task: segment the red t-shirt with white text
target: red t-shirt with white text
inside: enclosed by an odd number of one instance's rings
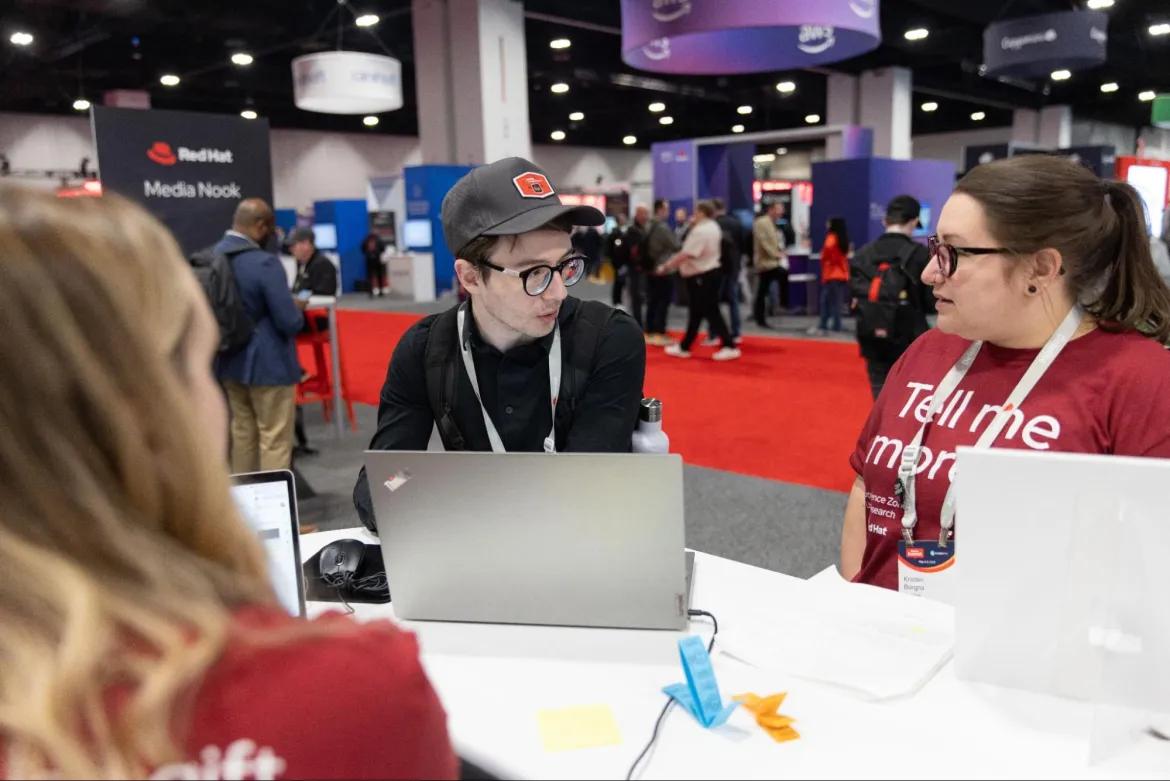
[[[238,625],[247,630],[290,632],[292,639],[271,645],[253,645],[237,640],[230,642],[217,662],[207,671],[195,699],[185,741],[187,761],[158,767],[149,774],[150,779],[457,779],[459,766],[447,733],[446,715],[421,666],[416,638],[384,621],[354,627],[340,626],[338,633],[297,638],[298,620],[270,608],[250,608],[237,612]],[[315,622],[344,624],[351,619],[331,613]],[[6,775],[0,746],[0,779]]]
[[[1069,343],[1008,421],[992,446],[999,448],[1170,458],[1170,352],[1155,341],[1136,332],[1112,333],[1097,329]],[[918,338],[893,368],[863,430],[849,462],[865,483],[866,543],[861,568],[853,581],[897,589],[897,544],[901,536],[901,507],[894,492],[901,452],[919,431],[936,387],[971,343],[935,329]],[[974,446],[1040,350],[1013,350],[986,344],[938,417],[925,431],[915,488],[919,518],[914,537],[936,540],[940,532],[939,512],[954,473],[957,446]],[[956,508],[955,537],[961,535],[961,508]]]

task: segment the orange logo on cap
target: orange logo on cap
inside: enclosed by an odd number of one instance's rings
[[[542,174],[534,172],[526,172],[512,179],[521,197],[543,199],[556,194],[547,177]]]

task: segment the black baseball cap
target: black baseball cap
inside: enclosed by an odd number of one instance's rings
[[[474,169],[456,183],[443,199],[441,214],[444,235],[449,249],[457,254],[473,240],[482,236],[498,236],[517,235],[536,230],[560,218],[568,218],[576,226],[599,226],[605,223],[605,216],[595,207],[564,205],[544,172],[532,162],[518,157],[511,157]]]

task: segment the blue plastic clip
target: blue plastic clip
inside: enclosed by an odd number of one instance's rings
[[[689,635],[678,642],[682,664],[686,677],[686,684],[674,684],[664,688],[663,692],[673,699],[707,729],[717,727],[726,722],[739,703],[733,701],[724,707],[708,652],[701,638]]]

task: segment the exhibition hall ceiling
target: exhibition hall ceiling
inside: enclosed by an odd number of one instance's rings
[[[234,113],[249,109],[280,127],[414,135],[417,131],[410,0],[350,0],[355,11],[380,17],[376,26],[358,27],[348,12],[341,40],[346,49],[391,53],[403,61],[406,105],[402,110],[381,115],[376,127],[365,127],[361,118],[306,113],[293,107],[290,61],[300,54],[337,48],[337,21],[324,24],[338,0],[6,0],[0,15],[0,111],[77,113],[72,105],[81,97],[97,103],[107,89],[149,90],[154,107]],[[828,69],[731,76],[662,76],[635,71],[621,62],[620,0],[525,0],[533,141],[546,144],[555,130],[564,133],[564,143],[592,146],[622,146],[625,136],[636,136],[639,148],[662,139],[728,134],[739,124],[747,131],[806,127],[809,115],[824,117]],[[983,29],[994,20],[1085,6],[1090,0],[882,0],[883,45],[869,54],[830,66],[833,71],[852,73],[889,66],[908,66],[914,71],[914,134],[1010,125],[1012,108],[1070,103],[1076,116],[1134,126],[1148,123],[1151,105],[1137,98],[1145,90],[1170,90],[1170,35],[1151,36],[1150,26],[1170,22],[1170,0],[1116,0],[1111,7],[1107,65],[1060,81],[996,81],[979,75]],[[16,31],[32,34],[33,43],[18,47],[9,41]],[[251,64],[232,64],[232,54],[251,54]],[[928,35],[907,41],[906,30],[925,29]],[[160,84],[162,75],[179,76],[177,86]],[[568,48],[551,48],[551,41],[568,39]],[[553,92],[556,84],[569,85],[566,92]]]

